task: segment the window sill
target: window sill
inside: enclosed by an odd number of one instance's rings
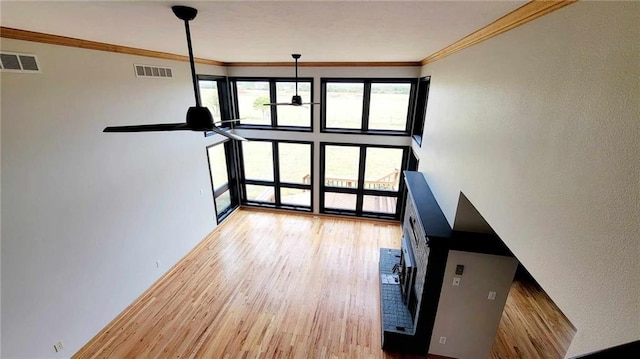
[[[287,126],[279,126],[259,125],[242,124],[235,126],[235,129],[259,130],[285,131],[302,132],[313,132],[313,129],[309,127]]]
[[[370,130],[364,131],[357,129],[347,129],[329,128],[325,128],[320,131],[322,133],[345,134],[368,135],[396,136],[410,136],[409,132],[405,131],[378,130]]]

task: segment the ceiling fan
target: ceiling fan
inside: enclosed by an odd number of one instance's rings
[[[140,132],[163,131],[183,131],[187,130],[205,132],[214,132],[234,140],[238,140],[247,141],[243,137],[227,132],[217,127],[214,123],[212,115],[208,108],[202,106],[195,69],[195,65],[190,34],[189,21],[194,19],[197,14],[197,9],[185,6],[172,6],[172,10],[177,17],[184,21],[186,33],[192,79],[196,105],[188,109],[185,123],[173,123],[123,126],[107,127],[102,132]],[[223,122],[234,122],[233,121],[220,121]]]
[[[268,103],[263,106],[276,106],[285,105],[291,106],[314,105],[318,105],[321,103],[303,103],[301,96],[298,95],[298,60],[301,56],[301,54],[291,54],[295,61],[295,95],[293,95],[290,103]]]

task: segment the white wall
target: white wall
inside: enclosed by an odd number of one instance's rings
[[[451,250],[448,255],[440,298],[429,349],[429,353],[454,358],[465,359],[488,358],[493,342],[518,264],[517,258]],[[464,265],[463,275],[455,275],[456,265]],[[461,278],[459,286],[452,286],[454,276]],[[495,300],[488,300],[489,291],[496,292]],[[446,337],[446,344],[439,343],[440,337]]]
[[[101,133],[104,126],[164,122],[184,122],[187,108],[194,104],[188,63],[2,39],[2,50],[37,54],[43,74],[1,73],[2,119],[2,256],[2,357],[69,357],[90,339],[210,232],[216,226],[205,147],[214,140],[192,132],[131,134]],[[152,64],[173,67],[175,79],[136,79],[133,63]],[[224,69],[198,65],[199,73],[224,74]],[[53,344],[60,339],[66,345],[61,353],[54,353]],[[161,268],[156,268],[156,260],[161,260]]]
[[[640,2],[579,2],[424,67],[421,75],[431,75],[431,86],[423,144],[420,150],[420,170],[424,172],[449,222],[453,223],[459,192],[463,192],[576,327],[577,332],[567,354],[573,356],[635,340],[640,337],[640,280],[640,247],[638,226],[640,195],[639,99],[640,93]]]

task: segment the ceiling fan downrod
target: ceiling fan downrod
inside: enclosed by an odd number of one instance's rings
[[[189,21],[194,19],[197,14],[197,9],[185,6],[172,6],[172,10],[176,16],[180,19],[184,21],[187,40],[187,42],[191,71],[192,81],[194,92],[196,104],[197,107],[202,107],[200,98],[200,94],[199,87],[197,83],[196,73],[195,68],[195,62],[192,47],[191,35],[190,32]]]
[[[301,96],[298,95],[298,60],[301,56],[301,54],[292,54],[293,59],[294,57],[295,63],[295,94],[292,99],[292,104],[301,105],[302,105],[302,101]]]

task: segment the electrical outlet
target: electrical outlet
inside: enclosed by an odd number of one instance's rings
[[[53,346],[54,346],[54,350],[57,352],[59,352],[63,349],[63,345],[62,341],[60,341],[56,342]]]
[[[161,261],[157,260],[159,261],[156,261],[156,265],[158,269],[159,268],[161,267]]]
[[[446,344],[446,342],[447,338],[445,337],[440,337],[439,339],[439,343],[442,344]]]
[[[459,277],[454,277],[452,285],[455,286],[460,286],[460,284],[461,278]]]
[[[494,291],[489,291],[488,298],[488,300],[495,300],[496,296],[496,292]]]

